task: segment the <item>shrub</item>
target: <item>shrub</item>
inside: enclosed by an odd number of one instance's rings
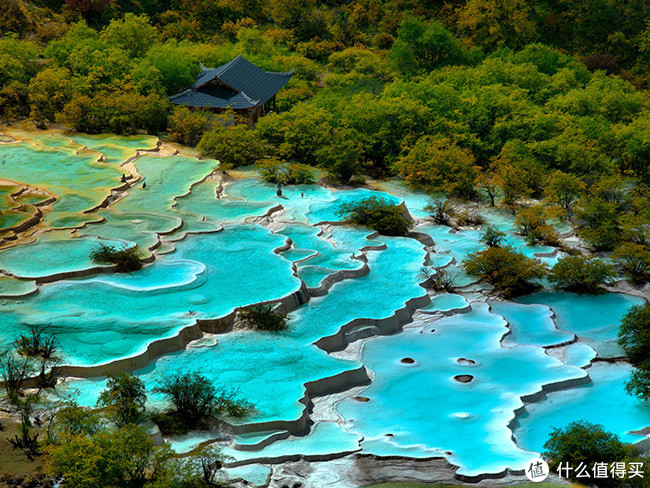
[[[284,185],[301,184],[310,184],[314,182],[314,176],[313,169],[308,165],[297,163],[287,163],[286,161],[274,158],[266,160],[259,161],[255,164],[260,170],[262,178],[266,181],[272,183],[280,183]]]
[[[537,242],[541,242],[548,245],[556,245],[558,241],[557,233],[553,227],[547,224],[547,213],[542,206],[531,206],[520,210],[515,220],[515,224],[520,234],[526,237],[529,244],[533,245]]]
[[[613,266],[600,259],[577,255],[561,258],[552,268],[549,279],[558,288],[581,293],[595,293],[601,290],[601,286],[610,283],[615,276]]]
[[[441,225],[451,226],[451,219],[455,213],[455,209],[449,200],[443,199],[433,199],[424,209],[429,213],[435,223]]]
[[[636,396],[645,400],[650,400],[650,352],[650,308],[650,304],[633,306],[622,319],[619,331],[619,344],[627,355],[630,362],[636,368],[633,372],[625,387],[628,394]]]
[[[19,338],[14,342],[14,346],[17,352],[21,355],[29,357],[40,357],[44,359],[50,359],[54,354],[56,350],[55,337],[45,333],[47,327],[34,324],[29,324],[29,335],[21,334]]]
[[[479,214],[475,212],[469,211],[464,209],[457,212],[455,218],[455,225],[463,227],[480,227],[485,223],[485,219]]]
[[[506,234],[494,227],[489,226],[486,229],[480,240],[485,244],[490,247],[501,247],[505,239]]]
[[[629,276],[633,283],[637,284],[641,284],[650,280],[650,250],[645,246],[637,243],[627,242],[618,247],[612,255],[623,263],[623,271]]]
[[[600,425],[592,424],[583,420],[570,423],[566,428],[554,428],[544,446],[544,457],[549,463],[551,471],[555,470],[560,463],[567,464],[575,469],[568,476],[571,480],[581,482],[581,478],[576,478],[577,472],[575,468],[582,462],[591,469],[595,463],[607,463],[608,467],[612,462],[621,462],[637,453],[633,446],[621,442],[617,436],[607,431]],[[592,482],[600,486],[612,486],[619,483],[618,478],[608,477],[600,479],[592,478]]]
[[[434,270],[428,267],[421,268],[419,278],[425,282],[421,285],[429,290],[452,293],[455,289],[453,279],[448,272],[443,269]]]
[[[240,318],[249,325],[260,330],[273,331],[279,331],[285,329],[287,326],[287,315],[274,310],[274,306],[269,304],[257,304],[243,308],[240,312]]]
[[[470,254],[462,263],[467,273],[478,277],[482,280],[492,284],[504,297],[511,297],[531,291],[537,287],[531,280],[542,278],[546,273],[546,268],[534,260],[514,251],[510,248],[503,248],[491,247],[487,249]]]
[[[98,404],[109,408],[112,414],[113,419],[118,427],[122,427],[128,424],[139,424],[143,419],[143,415],[147,398],[144,383],[137,377],[128,373],[123,372],[118,375],[109,375],[106,387],[101,393],[98,400]]]
[[[163,393],[171,401],[180,417],[187,425],[192,426],[199,425],[207,417],[212,415],[217,405],[217,397],[218,393],[214,385],[205,377],[197,372],[187,372],[185,373],[175,373],[163,377],[154,389],[155,392]]]
[[[397,205],[392,204],[382,198],[372,196],[361,201],[342,204],[335,213],[340,216],[347,216],[347,220],[354,224],[369,227],[384,235],[395,236],[405,235],[409,228],[411,222],[405,215],[404,210]]]
[[[138,270],[142,268],[142,263],[138,255],[138,250],[137,246],[128,247],[126,245],[120,248],[102,244],[92,251],[89,258],[94,262],[100,264],[113,264],[117,265],[116,270],[120,272],[128,272]]]

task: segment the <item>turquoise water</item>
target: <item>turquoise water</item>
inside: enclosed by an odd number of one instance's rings
[[[281,298],[294,292],[300,287],[300,282],[293,276],[289,262],[272,251],[283,244],[284,239],[255,224],[226,228],[223,232],[198,235],[193,238],[178,242],[176,251],[158,259],[153,265],[134,273],[95,277],[83,280],[63,281],[42,286],[38,294],[24,299],[0,302],[1,339],[8,341],[17,333],[25,330],[27,323],[48,324],[57,337],[66,362],[78,364],[96,364],[139,353],[153,340],[174,335],[182,328],[194,322],[195,318],[217,318],[225,315],[235,308],[257,302]],[[188,317],[188,311],[195,311],[194,315]]]
[[[558,328],[577,334],[583,342],[590,346],[598,352],[600,356],[607,357],[621,356],[622,352],[617,343],[618,329],[621,318],[633,305],[643,304],[644,300],[640,298],[622,294],[582,295],[560,292],[541,292],[518,298],[517,303],[542,303],[552,308],[556,315],[555,322]]]
[[[539,452],[551,428],[580,418],[601,423],[630,441],[639,440],[628,431],[650,425],[647,407],[622,391],[630,365],[593,362],[594,356],[621,356],[615,341],[621,316],[640,299],[618,294],[583,296],[546,291],[521,298],[515,302],[486,301],[485,284],[477,284],[459,265],[466,256],[483,248],[480,230],[454,231],[447,227],[421,223],[415,230],[428,234],[435,242],[435,251],[427,257],[425,246],[415,239],[376,236],[371,230],[341,224],[340,205],[375,196],[406,206],[415,218],[425,218],[429,197],[394,181],[380,184],[381,191],[362,189],[339,191],[312,184],[286,187],[278,198],[275,185],[264,183],[250,170],[243,179],[223,183],[221,196],[217,199],[216,160],[199,160],[191,150],[168,158],[154,152],[132,159],[148,188],[139,183],[106,209],[85,213],[108,196],[125,170],[119,164],[158,143],[157,138],[22,133],[14,130],[13,135],[24,140],[0,147],[0,176],[51,191],[59,198],[27,243],[0,251],[0,269],[26,279],[0,275],[0,344],[8,345],[33,322],[56,334],[63,362],[87,367],[141,354],[153,341],[174,336],[200,319],[215,319],[254,302],[279,300],[306,288],[317,288],[326,277],[338,272],[340,281],[303,304],[289,314],[289,327],[278,334],[237,328],[222,334],[206,334],[181,350],[162,355],[135,372],[151,392],[164,374],[198,370],[218,388],[238,390],[237,395],[256,404],[251,417],[226,420],[251,432],[233,438],[216,431],[196,432],[169,440],[177,452],[187,452],[201,442],[215,441],[244,466],[227,472],[263,485],[271,470],[255,462],[299,455],[313,460],[360,451],[380,456],[445,457],[465,475],[500,472],[507,468],[520,469],[534,452]],[[139,245],[143,256],[154,260],[139,271],[127,274],[106,273],[36,285],[37,277],[92,268],[88,255],[99,243]],[[341,376],[340,390],[362,384],[365,366],[373,380],[361,393],[369,402],[342,395],[335,407],[341,418],[315,421],[306,405],[306,384]],[[530,246],[513,233],[513,215],[494,209],[481,210],[489,223],[508,233],[507,242],[528,257],[554,252],[552,247]],[[434,268],[444,267],[462,289],[452,294],[428,294],[419,284],[424,263]],[[106,379],[71,380],[57,389],[61,396],[76,391],[80,404],[94,406]],[[566,380],[585,380],[588,373],[593,383],[533,397],[545,385]],[[324,351],[343,349],[350,340],[381,330],[385,335],[367,340],[341,357]],[[7,208],[18,185],[0,188],[0,205]],[[149,394],[149,408],[160,409],[169,406],[160,394]],[[415,300],[423,307],[411,323],[406,307]],[[273,210],[269,229],[251,222]],[[526,409],[512,431],[508,426],[524,403]],[[25,194],[24,203],[37,203],[41,196]],[[558,257],[541,257],[541,261],[551,266]],[[349,272],[367,266],[368,274]],[[300,428],[295,421],[308,419]]]
[[[558,330],[552,318],[553,311],[546,305],[522,305],[509,302],[489,302],[493,312],[504,317],[509,322],[510,332],[506,339],[510,343],[533,345],[542,347],[555,345],[573,340],[575,338],[574,334],[562,330]]]
[[[371,399],[368,403],[344,400],[336,408],[347,419],[346,428],[375,443],[371,452],[380,444],[382,455],[412,455],[416,447],[422,457],[447,451],[450,462],[461,466],[459,472],[466,475],[501,471],[507,467],[521,469],[530,458],[530,453],[520,450],[510,439],[511,432],[506,425],[521,404],[520,397],[538,392],[543,384],[567,379],[584,377],[586,372],[549,357],[538,347],[522,346],[508,349],[501,347],[500,340],[507,331],[503,318],[489,312],[487,304],[473,304],[473,312],[441,319],[420,328],[410,328],[396,336],[378,338],[365,344],[361,361],[375,373],[374,382],[360,394]],[[455,381],[454,375],[472,375],[474,380],[466,384]],[[415,364],[402,364],[401,359],[407,357],[415,360]],[[469,359],[477,363],[472,365],[459,363],[460,358]]]
[[[45,189],[56,195],[58,199],[53,205],[52,211],[45,214],[45,224],[51,227],[68,227],[73,222],[77,224],[93,220],[92,216],[82,212],[99,204],[110,192],[110,188],[118,186],[122,171],[117,165],[97,162],[97,155],[89,152],[76,153],[76,151],[62,147],[54,147],[17,142],[17,143],[0,145],[0,171],[3,178],[25,183],[35,188]]]
[[[583,420],[602,425],[605,429],[619,435],[624,442],[638,442],[644,437],[628,433],[650,425],[650,406],[643,404],[634,397],[627,395],[624,390],[624,383],[629,377],[632,368],[626,363],[611,364],[605,363],[596,363],[587,370],[593,382],[584,386],[547,394],[547,399],[538,403],[527,405],[527,414],[520,418],[514,430],[514,434],[518,444],[523,448],[535,451],[541,451],[545,442],[553,428],[564,428],[572,421]]]
[[[90,237],[80,238],[72,238],[67,234],[48,235],[31,244],[16,246],[0,252],[0,269],[23,278],[35,278],[47,276],[59,273],[78,271],[99,266],[90,260],[90,252],[102,244],[120,248],[127,244],[123,241],[113,240],[101,240]]]

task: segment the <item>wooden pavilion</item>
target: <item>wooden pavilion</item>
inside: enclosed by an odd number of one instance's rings
[[[231,110],[242,116],[251,123],[255,123],[259,117],[263,116],[272,111],[276,111],[276,95],[286,84],[293,74],[293,70],[289,72],[271,72],[263,70],[248,61],[240,55],[228,63],[213,69],[209,69],[202,66],[202,70],[197,76],[193,86],[168,98],[173,104],[210,110],[216,112]]]

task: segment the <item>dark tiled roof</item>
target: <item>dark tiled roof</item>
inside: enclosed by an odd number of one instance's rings
[[[267,72],[252,64],[240,55],[232,61],[214,69],[204,69],[197,77],[192,88],[171,97],[170,100],[175,104],[202,107],[243,109],[264,104],[276,94],[291,78],[293,71],[284,73]],[[217,87],[206,85],[216,79],[235,90],[230,90],[226,87]]]
[[[169,98],[171,102],[177,105],[183,105],[195,107],[212,108],[217,108],[246,109],[254,107],[258,104],[258,100],[251,100],[246,94],[239,92],[239,93],[224,87],[219,87],[207,86],[198,90],[191,88]]]

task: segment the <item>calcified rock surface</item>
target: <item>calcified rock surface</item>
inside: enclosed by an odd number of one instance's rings
[[[538,453],[551,426],[581,418],[597,421],[631,441],[644,441],[650,411],[621,390],[630,366],[600,362],[621,355],[615,344],[618,320],[631,306],[647,298],[645,290],[592,297],[546,292],[525,297],[517,303],[497,301],[487,288],[464,273],[460,264],[466,255],[482,248],[479,229],[456,230],[431,224],[424,210],[426,198],[393,181],[378,189],[337,190],[316,185],[285,187],[280,199],[273,186],[246,172],[233,179],[218,170],[218,161],[200,160],[191,150],[144,137],[88,136],[6,129],[0,145],[0,208],[5,218],[0,224],[0,343],[9,344],[32,323],[47,325],[57,338],[65,363],[66,380],[56,391],[61,396],[77,391],[80,404],[94,405],[108,373],[127,370],[138,374],[150,390],[163,373],[198,370],[220,388],[238,388],[239,395],[257,404],[251,417],[218,421],[212,430],[166,440],[181,454],[199,445],[218,443],[233,459],[227,473],[255,485],[352,487],[378,481],[474,482],[507,484],[521,481],[525,462]],[[402,238],[383,237],[369,230],[345,226],[336,211],[340,205],[373,195],[405,206],[415,219],[413,232]],[[288,330],[278,333],[249,330],[238,319],[238,309],[262,301],[290,314]],[[145,268],[130,274],[117,274],[113,266],[99,266],[88,258],[97,245],[138,246]],[[550,264],[558,259],[557,249],[527,246],[513,231],[511,215],[485,209],[487,222],[508,234],[508,242],[525,254]],[[429,293],[422,285],[442,268],[454,279],[455,293]],[[150,394],[150,407],[164,407],[164,398]]]

